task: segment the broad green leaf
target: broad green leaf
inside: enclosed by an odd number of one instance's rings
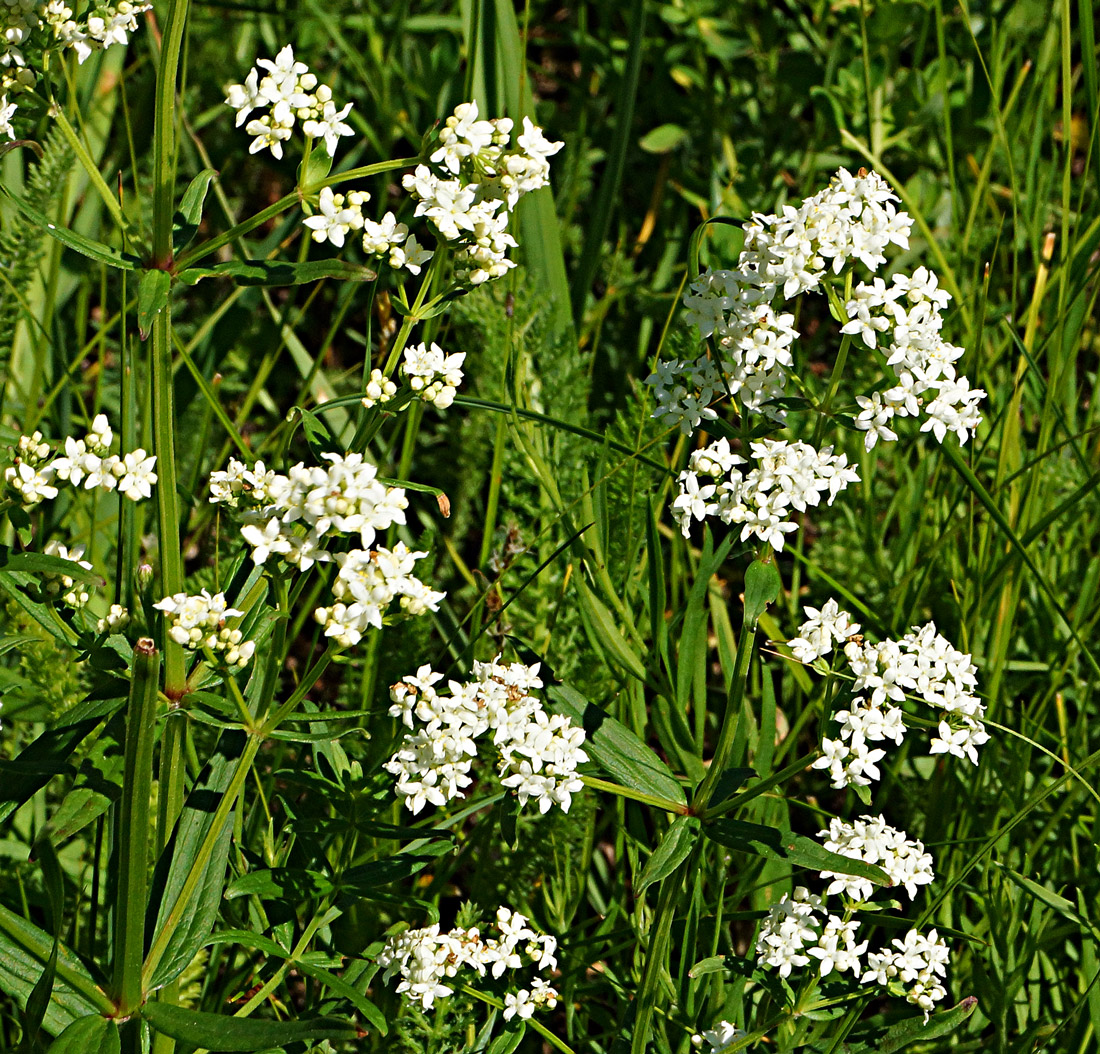
[[[48,1048],[47,1054],[119,1054],[121,1048],[117,1024],[113,1021],[99,1015],[90,1015],[72,1022]]]
[[[282,261],[250,260],[230,261],[210,267],[186,269],[178,274],[178,280],[187,285],[193,285],[205,278],[229,278],[242,285],[274,286],[279,287],[302,284],[330,278],[359,282],[371,282],[377,277],[376,271],[341,260],[329,259],[297,263]]]
[[[212,822],[222,795],[230,783],[246,737],[237,733],[223,735],[215,752],[197,780],[187,800],[173,835],[156,867],[151,889],[160,891],[160,897],[151,900],[145,932],[154,934],[162,929],[169,914],[174,913],[179,896]],[[207,941],[217,919],[225,881],[225,873],[231,840],[234,815],[230,812],[217,837],[196,891],[185,907],[163,955],[149,980],[149,989],[156,989],[174,980],[193,960],[196,953]]]
[[[689,138],[689,132],[681,126],[673,123],[665,123],[653,129],[641,138],[638,145],[647,153],[660,154],[669,153]]]
[[[141,262],[137,257],[88,238],[64,227],[58,226],[41,213],[4,188],[0,187],[5,196],[24,217],[64,245],[90,258],[118,269],[132,270],[141,266]]]
[[[746,570],[744,600],[745,620],[754,625],[766,609],[779,595],[782,584],[781,578],[774,561],[764,562],[755,559]]]
[[[9,571],[39,574],[66,575],[76,581],[86,582],[101,587],[106,584],[104,578],[93,570],[85,569],[76,562],[38,552],[12,552],[8,546],[0,546],[0,568]]]
[[[167,271],[159,269],[149,269],[142,272],[138,289],[138,316],[139,334],[142,340],[148,340],[154,318],[167,308],[171,285],[171,276]]]
[[[600,708],[584,699],[578,692],[565,684],[551,686],[547,693],[553,710],[567,715],[586,730],[585,751],[615,782],[655,797],[686,804],[684,790],[663,761],[631,731]]]
[[[635,886],[636,892],[640,893],[650,885],[659,882],[673,872],[687,857],[696,843],[700,829],[700,821],[694,816],[682,815],[676,817],[649,858]]]
[[[190,183],[181,200],[180,207],[173,219],[173,242],[174,252],[178,254],[190,244],[198,231],[201,220],[204,203],[212,180],[218,175],[214,169],[204,169],[195,176]]]
[[[859,876],[881,885],[890,885],[882,869],[827,850],[814,840],[790,831],[729,818],[720,818],[704,824],[703,830],[711,839],[728,848],[772,858],[781,858],[793,866]]]
[[[248,1019],[196,1011],[165,1003],[150,1001],[142,1008],[142,1016],[155,1031],[187,1043],[191,1047],[200,1046],[216,1052],[242,1052],[248,1054],[295,1042],[325,1040],[355,1040],[359,1032],[342,1021],[326,1018],[280,1022]]]

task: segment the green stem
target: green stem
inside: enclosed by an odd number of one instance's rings
[[[289,700],[264,722],[260,734],[265,736],[277,729],[282,720],[294,710],[317,681],[331,662],[335,652],[335,648],[329,647],[311,669],[306,673]]]
[[[143,999],[141,974],[147,894],[149,847],[148,841],[160,656],[151,638],[142,638],[135,644],[129,702],[126,721],[125,762],[122,795],[116,815],[116,835],[118,872],[114,929],[112,989],[117,1000],[119,1017],[128,1017],[141,1006]]]
[[[589,776],[581,776],[582,782],[591,789],[613,794],[624,798],[641,802],[666,811],[683,815],[687,813],[687,809],[685,805],[672,800],[648,794],[611,782]]]
[[[334,186],[348,181],[415,165],[419,158],[400,158],[350,170],[330,176],[308,188],[296,189],[271,205],[248,219],[236,224],[227,231],[201,244],[181,255],[176,263],[176,271],[181,270],[266,223],[300,201],[303,195],[313,193],[327,186]]]
[[[699,788],[692,803],[692,813],[699,815],[703,813],[718,781],[728,764],[741,715],[751,656],[755,640],[756,626],[754,620],[747,618],[743,622],[738,643],[736,666],[727,697],[727,703],[719,736],[707,774]]]
[[[94,161],[81,138],[66,117],[59,105],[54,113],[56,121],[91,183],[99,195],[113,220],[120,230],[125,230],[127,225],[118,201],[107,184],[99,170],[99,165]]]

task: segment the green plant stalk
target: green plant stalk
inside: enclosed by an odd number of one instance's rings
[[[65,115],[64,110],[58,105],[55,112],[55,119],[85,172],[91,184],[95,189],[115,223],[120,230],[125,230],[127,225],[118,200],[112,192],[99,170],[99,166],[91,156],[82,140]]]
[[[143,1000],[141,973],[148,878],[148,836],[160,660],[160,654],[151,638],[142,638],[135,644],[126,724],[124,774],[121,798],[116,812],[117,886],[113,942],[112,988],[119,1018],[129,1017],[140,1007]]]
[[[737,648],[737,661],[727,697],[727,703],[719,736],[708,771],[692,802],[692,813],[696,815],[702,814],[714,790],[715,785],[727,766],[741,716],[751,657],[755,642],[756,626],[747,617],[742,625]]]
[[[658,796],[652,795],[605,780],[590,776],[581,776],[582,782],[591,789],[613,794],[624,798],[641,802],[671,813],[686,814],[687,810],[684,804]]]
[[[698,853],[698,842],[696,847],[671,875],[665,878],[661,886],[655,917],[650,932],[650,942],[646,952],[646,962],[637,997],[637,1010],[631,1044],[631,1054],[644,1054],[649,1046],[652,1018],[654,1012],[660,972],[666,965],[671,929],[678,897],[685,875],[693,871]]]

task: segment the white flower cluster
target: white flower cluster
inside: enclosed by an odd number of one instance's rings
[[[128,34],[137,30],[137,15],[151,9],[152,4],[122,0],[94,3],[84,21],[78,22],[73,18],[74,11],[62,0],[1,0],[0,5],[0,133],[17,138],[11,123],[19,104],[9,101],[8,95],[32,90],[36,82],[35,68],[43,69],[43,53],[52,47],[73,48],[81,65],[94,51],[103,50],[115,43],[128,44]]]
[[[726,524],[742,524],[741,541],[754,536],[781,552],[786,534],[797,530],[798,524],[788,517],[820,503],[825,495],[830,506],[838,493],[860,478],[843,454],[833,456],[831,445],[818,450],[806,443],[767,439],[749,444],[754,466],[745,474],[735,468],[746,460],[731,452],[728,440],[722,439],[692,453],[688,468],[678,476],[679,492],[672,505],[672,513],[687,538],[692,521],[715,515]],[[701,478],[718,482],[700,482]]]
[[[692,1046],[701,1047],[704,1042],[710,1046],[706,1054],[718,1054],[736,1040],[745,1037],[748,1033],[725,1020],[718,1020],[712,1028],[692,1036],[691,1040]]]
[[[323,139],[329,157],[334,157],[340,138],[354,134],[352,128],[344,122],[352,108],[350,103],[338,110],[333,100],[331,89],[320,83],[305,63],[295,60],[292,46],[286,45],[274,60],[260,59],[241,84],[227,85],[225,103],[237,111],[236,126],[244,124],[246,133],[254,137],[249,152],[254,154],[266,148],[279,160],[283,155],[283,143],[290,139],[296,122],[301,120],[303,133],[310,139]],[[267,111],[249,121],[248,116],[254,111]]]
[[[434,341],[429,347],[423,343],[406,349],[400,371],[419,398],[434,405],[438,409],[443,410],[451,405],[463,378],[462,366],[465,359],[465,353],[453,353],[447,356]]]
[[[926,1019],[937,1003],[946,997],[946,991],[942,983],[949,958],[949,948],[934,929],[925,934],[910,929],[902,939],[895,939],[891,942],[894,950],[886,949],[867,956],[867,970],[860,980],[865,983],[872,979],[882,986],[897,983],[904,987],[907,1000],[924,1011]]]
[[[881,278],[857,285],[846,308],[849,319],[840,332],[857,335],[871,349],[877,348],[879,335],[883,333],[888,365],[892,367],[898,384],[887,390],[856,398],[861,411],[856,418],[856,428],[866,431],[865,446],[870,451],[879,439],[896,442],[897,435],[889,426],[894,417],[916,416],[922,407],[926,417],[920,431],[931,431],[941,444],[949,430],[964,444],[982,420],[976,404],[987,394],[982,389],[971,389],[966,377],[958,375],[954,365],[965,351],[941,339],[942,313],[951,296],[939,288],[937,276],[921,266],[912,276],[893,275],[889,287]]]
[[[468,283],[475,286],[504,275],[514,264],[506,254],[517,243],[507,231],[510,214],[522,195],[549,185],[549,160],[564,144],[549,141],[528,117],[523,119],[523,132],[512,140],[513,122],[508,118],[481,120],[476,102],[461,103],[439,131],[439,147],[403,181],[403,185],[417,201],[415,215],[427,218],[437,235],[456,251],[456,267]]]
[[[772,906],[762,923],[755,947],[759,964],[776,969],[783,978],[789,977],[793,969],[804,967],[816,959],[818,976],[847,972],[864,984],[873,980],[885,987],[896,981],[902,985],[907,999],[927,1013],[947,994],[940,981],[945,975],[949,954],[947,946],[932,929],[926,936],[912,929],[903,938],[891,941],[896,951],[888,949],[868,953],[869,940],[858,941],[859,921],[829,913],[822,897],[812,894],[804,887],[797,887],[792,895],[785,895],[779,903]],[[860,959],[866,954],[866,964]]]
[[[694,359],[661,362],[646,382],[655,387],[656,405],[653,416],[689,435],[700,423],[716,416],[711,404],[728,394],[738,399],[743,409],[783,420],[785,412],[772,401],[787,394],[795,339],[794,315],[781,310],[786,300],[819,289],[825,280],[857,262],[872,273],[887,261],[883,252],[891,244],[907,249],[912,218],[895,208],[896,197],[877,173],[852,174],[841,168],[825,190],[775,215],[756,214],[744,226],[745,244],[735,269],[708,271],[693,282],[684,300],[687,317],[705,341],[712,337],[716,347]],[[893,275],[889,288],[881,278],[856,286],[841,333],[858,335],[873,350],[880,335],[889,332],[887,356],[898,383],[888,391],[860,397],[857,427],[867,430],[867,449],[879,439],[897,439],[887,425],[894,416],[915,416],[922,408],[927,418],[921,430],[931,430],[940,442],[950,429],[964,442],[981,420],[976,406],[985,393],[971,388],[953,366],[963,352],[941,338],[942,312],[949,298],[925,267],[911,276]]]
[[[440,807],[460,796],[472,782],[471,769],[478,752],[478,739],[489,732],[497,755],[497,767],[502,785],[517,792],[521,807],[534,798],[543,814],[555,804],[568,813],[573,795],[584,786],[575,771],[588,757],[583,749],[586,732],[563,715],[549,715],[531,691],[542,687],[538,663],[530,668],[520,663],[502,664],[474,662],[473,679],[467,683],[448,681],[449,694],[438,693],[434,685],[443,678],[426,665],[391,688],[391,716],[399,717],[413,733],[404,736],[401,747],[383,767],[397,778],[396,791],[405,797],[405,806],[416,815],[429,803]]]
[[[255,651],[255,641],[244,640],[241,630],[226,626],[227,619],[242,617],[243,612],[228,606],[225,595],[221,592],[211,595],[205,588],[200,594],[191,596],[181,592],[157,602],[154,608],[165,613],[168,620],[168,634],[172,640],[191,650],[198,651],[204,649],[214,653],[215,657],[229,667],[244,668],[251,660]]]
[[[931,855],[925,852],[922,841],[908,838],[905,832],[887,825],[883,816],[873,817],[866,814],[851,824],[834,817],[827,832],[820,832],[826,850],[882,868],[893,886],[903,886],[912,900],[916,896],[918,886],[931,883],[934,878]],[[842,892],[857,900],[869,900],[875,888],[868,878],[824,871],[820,877],[833,880],[826,890],[826,895]]]
[[[957,650],[937,631],[933,622],[912,629],[898,641],[868,642],[858,635],[860,627],[831,599],[820,609],[804,608],[809,618],[800,629],[800,636],[787,643],[798,660],[810,664],[832,652],[834,644],[844,643],[844,656],[853,675],[852,698],[845,708],[832,715],[841,727],[839,739],[823,738],[823,756],[815,761],[812,767],[828,770],[834,787],[865,786],[881,777],[877,764],[885,755],[885,750],[868,744],[889,740],[900,746],[907,731],[901,707],[907,692],[946,714],[930,744],[930,754],[949,753],[977,764],[979,748],[990,739],[981,719],[986,709],[974,692],[977,683],[976,670],[970,655]]]
[[[490,974],[497,980],[508,970],[517,970],[533,965],[537,971],[556,970],[557,940],[552,936],[539,934],[529,926],[527,917],[501,906],[496,913],[497,936],[482,936],[479,927],[456,928],[444,933],[438,923],[425,928],[408,930],[390,937],[378,957],[378,963],[385,968],[384,980],[388,980],[397,973],[402,979],[395,990],[419,1001],[424,1010],[431,1009],[436,999],[449,997],[454,991],[448,982],[462,970],[471,969],[480,977]],[[539,1007],[554,1008],[558,994],[544,979],[535,977],[528,988],[505,995],[505,1021],[515,1016],[528,1020]]]
[[[44,595],[51,599],[59,599],[69,606],[76,608],[83,607],[90,599],[90,586],[84,582],[78,582],[68,575],[48,573],[41,576],[41,588]],[[44,545],[43,554],[75,563],[84,570],[92,570],[91,563],[83,559],[86,548],[82,545],[75,545],[70,549],[55,540],[51,540]]]
[[[126,607],[118,604],[112,604],[109,609],[107,615],[97,620],[96,630],[99,634],[109,633],[113,634],[120,633],[130,623],[130,613]]]
[[[117,490],[130,500],[139,501],[150,497],[152,485],[157,482],[156,457],[139,448],[122,456],[108,454],[114,437],[105,415],[100,413],[94,419],[90,430],[83,439],[65,438],[63,455],[51,458],[54,452],[38,431],[20,438],[10,466],[5,469],[4,479],[24,507],[29,508],[46,499],[57,497],[57,481],[64,481],[75,487],[83,485],[84,489]]]
[[[240,534],[251,547],[254,561],[263,565],[273,554],[301,570],[307,570],[316,562],[329,562],[333,556],[323,548],[327,539],[340,535],[357,535],[365,549],[372,545],[378,533],[395,524],[404,524],[408,502],[403,488],[386,486],[377,479],[377,468],[358,454],[325,453],[326,466],[307,466],[300,462],[283,475],[267,468],[261,460],[250,467],[232,458],[226,470],[210,474],[210,501],[238,510],[244,523]]]
[[[381,629],[386,611],[392,601],[399,598],[402,611],[410,617],[437,611],[439,602],[444,599],[446,593],[432,590],[412,573],[416,562],[428,556],[427,552],[411,551],[401,541],[391,550],[380,546],[371,550],[356,549],[334,555],[339,569],[332,588],[337,602],[330,607],[318,607],[314,612],[316,620],[324,626],[325,635],[343,648],[354,647],[370,627]]]
[[[316,213],[302,221],[311,231],[311,238],[318,243],[329,242],[337,247],[342,247],[348,234],[354,231],[362,231],[363,250],[367,255],[388,258],[389,265],[396,269],[404,268],[416,276],[435,253],[420,245],[415,235],[410,235],[406,224],[398,222],[392,211],[387,211],[380,222],[365,218],[363,207],[370,199],[369,192],[351,191],[346,194],[334,193],[331,188],[325,187],[320,191]]]

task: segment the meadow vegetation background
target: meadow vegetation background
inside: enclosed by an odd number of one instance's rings
[[[829,508],[811,508],[777,562],[783,590],[760,622],[760,659],[748,674],[738,754],[763,779],[818,748],[822,702],[802,668],[767,643],[795,637],[804,606],[837,596],[878,639],[929,621],[975,660],[991,738],[978,765],[897,751],[885,762],[873,809],[920,838],[935,858],[937,881],[897,914],[938,928],[952,946],[947,1006],[978,1000],[944,1035],[916,1037],[912,1050],[1092,1052],[1100,1042],[1100,894],[1096,628],[1100,615],[1097,129],[1098,73],[1092,0],[862,0],[624,0],[623,4],[192,1],[183,40],[175,200],[202,169],[216,169],[197,234],[202,242],[294,191],[298,156],[249,155],[224,90],[287,43],[352,111],[337,170],[419,154],[423,135],[462,102],[476,97],[485,115],[529,113],[563,149],[552,160],[552,190],[518,215],[516,270],[451,302],[431,324],[431,339],[466,356],[460,399],[443,414],[425,406],[387,428],[371,449],[383,475],[441,491],[450,509],[417,492],[403,537],[430,555],[418,573],[447,596],[437,614],[388,627],[320,676],[305,705],[359,716],[265,743],[233,820],[226,897],[214,896],[209,930],[264,934],[297,951],[289,963],[261,941],[200,943],[170,997],[189,1010],[267,1020],[354,1018],[364,1033],[223,1049],[442,1051],[553,1049],[542,1032],[485,1027],[490,1005],[460,992],[445,1012],[421,1013],[371,971],[369,954],[392,924],[487,920],[505,903],[559,938],[558,1008],[539,1019],[567,1051],[684,1050],[717,1019],[762,1027],[761,980],[752,973],[752,939],[762,911],[805,878],[790,862],[701,841],[660,942],[653,927],[660,885],[638,881],[673,817],[645,802],[585,788],[568,811],[509,813],[505,801],[414,820],[400,810],[381,768],[399,735],[385,688],[428,661],[453,677],[503,650],[611,713],[689,782],[702,776],[735,669],[747,557],[740,547],[715,566],[713,536],[682,538],[667,509],[694,442],[655,421],[645,379],[660,356],[693,355],[697,337],[678,312],[700,223],[773,211],[818,191],[839,167],[875,169],[918,222],[896,267],[930,266],[956,297],[948,327],[973,384],[989,393],[976,439],[950,456],[926,435],[866,451],[859,431],[839,434],[862,479]],[[54,223],[147,260],[155,222],[154,90],[167,5],[159,2],[130,42],[64,68],[54,87],[85,151],[122,204],[128,230],[121,237],[69,139],[44,111],[20,136],[38,142],[0,157],[0,439],[5,450],[35,428],[57,441],[131,399],[130,437],[152,450],[155,427],[134,276],[67,248],[11,204],[13,194]],[[0,569],[1,801],[0,1050],[44,1050],[78,1012],[40,985],[51,951],[13,936],[22,918],[87,963],[102,962],[113,937],[110,812],[121,796],[123,743],[117,727],[63,754],[19,756],[84,699],[107,659],[51,633],[18,596],[29,579]],[[208,279],[172,292],[175,433],[183,566],[188,592],[225,585],[238,557],[233,527],[206,502],[205,479],[233,454],[286,465],[311,456],[306,431],[288,432],[287,411],[361,393],[365,358],[380,361],[402,320],[390,289],[332,279],[274,288]],[[33,542],[82,537],[102,574],[158,558],[155,503],[138,506],[120,534],[115,506],[71,502],[39,512]],[[775,1024],[753,1049],[858,1050],[915,1010],[874,990]],[[262,868],[328,875],[390,859],[398,844],[370,824],[429,827],[438,821],[455,843],[391,884],[349,891],[302,883],[232,886]],[[831,814],[862,811],[854,796],[803,767],[745,804],[745,819],[812,836]],[[227,246],[221,258],[305,259],[301,214],[292,211]],[[799,317],[804,370],[827,381],[839,339],[823,304]],[[320,653],[305,601],[293,618],[283,696]],[[180,750],[188,788],[214,750],[220,727],[190,716]],[[741,246],[738,226],[710,224],[698,247],[703,264],[731,267]],[[105,803],[87,822],[49,826],[75,786]],[[397,174],[361,180],[377,202],[398,201]],[[30,541],[14,523],[2,539],[12,554]],[[100,588],[97,607],[141,590]]]

